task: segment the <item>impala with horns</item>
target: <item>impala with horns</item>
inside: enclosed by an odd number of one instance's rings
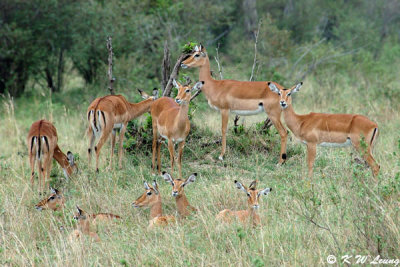
[[[165,226],[172,223],[176,221],[174,216],[168,215],[163,217],[162,206],[162,202],[161,195],[159,191],[157,182],[154,179],[152,187],[145,180],[144,184],[145,192],[138,198],[134,201],[132,205],[136,208],[143,207],[150,207],[150,217],[149,224],[147,229],[149,230],[156,226]]]
[[[279,98],[277,102],[281,107],[283,111],[286,124],[293,133],[299,140],[307,145],[307,152],[308,174],[311,178],[313,173],[313,166],[316,154],[316,149],[317,145],[333,147],[353,146],[356,150],[360,152],[370,167],[374,176],[378,175],[380,167],[376,162],[372,155],[372,150],[378,135],[378,125],[362,115],[354,114],[336,114],[312,113],[305,115],[300,115],[296,114],[292,106],[292,94],[297,93],[303,84],[300,83],[290,89],[280,89],[273,83],[269,83],[268,86]],[[365,150],[362,140],[364,137]]]
[[[282,164],[286,159],[287,131],[281,123],[281,109],[277,102],[278,96],[271,92],[265,82],[261,81],[246,81],[224,80],[216,80],[212,78],[210,71],[210,64],[208,55],[206,49],[201,45],[197,45],[185,60],[182,61],[181,66],[184,68],[199,68],[199,79],[205,82],[202,91],[207,99],[210,107],[220,111],[222,119],[222,150],[219,159],[222,160],[226,149],[226,134],[229,116],[229,113],[245,116],[258,114],[262,112],[266,112],[271,121],[279,132],[281,139],[281,144],[279,164]]]
[[[189,184],[194,182],[197,176],[197,173],[194,173],[189,176],[186,180],[178,179],[173,179],[169,173],[163,172],[163,176],[165,181],[171,184],[172,188],[172,196],[175,197],[177,209],[179,214],[183,217],[189,216],[192,211],[197,211],[195,210],[197,209],[190,205],[188,200],[184,191],[184,187]]]
[[[52,164],[53,157],[63,169],[65,177],[68,178],[78,170],[76,163],[75,163],[73,155],[69,150],[66,155],[62,152],[58,145],[58,140],[57,131],[54,125],[50,122],[46,120],[40,120],[33,123],[30,128],[27,139],[29,159],[31,170],[31,184],[33,188],[35,163],[37,162],[39,177],[39,191],[44,191],[44,188],[49,188],[49,181]]]
[[[112,168],[112,161],[116,139],[116,132],[119,131],[119,167],[122,167],[123,140],[128,122],[136,118],[149,111],[154,99],[159,92],[155,89],[152,96],[147,95],[146,93],[140,90],[139,91],[144,101],[137,103],[130,103],[121,95],[109,95],[95,99],[89,106],[87,112],[87,116],[89,124],[87,132],[89,137],[88,159],[90,165],[93,148],[96,154],[96,171],[98,171],[100,150],[111,133],[111,153],[109,167]],[[96,145],[95,144],[96,138],[98,141]]]
[[[248,201],[248,209],[246,210],[233,211],[229,209],[224,209],[217,215],[217,219],[229,223],[234,219],[238,220],[244,224],[250,222],[255,226],[261,223],[260,217],[257,212],[259,208],[259,198],[264,195],[268,195],[272,190],[272,188],[267,188],[260,190],[256,190],[257,184],[257,180],[255,180],[251,183],[249,187],[244,186],[244,185],[236,180],[234,182],[237,188],[243,191],[247,195]]]
[[[173,84],[178,90],[178,95],[176,96],[175,101],[169,97],[163,97],[156,100],[151,107],[152,124],[153,132],[152,163],[153,175],[155,172],[155,167],[156,153],[157,155],[157,166],[158,174],[161,174],[161,161],[160,152],[162,139],[168,139],[168,149],[170,154],[171,168],[172,173],[174,169],[175,153],[175,144],[178,144],[178,161],[179,177],[182,177],[181,165],[183,150],[185,144],[185,140],[190,130],[190,124],[188,114],[190,99],[191,101],[192,92],[199,90],[203,87],[204,81],[198,82],[191,88],[188,84],[182,85],[173,79]]]
[[[54,211],[58,211],[63,209],[64,207],[65,199],[62,193],[58,190],[54,188],[50,187],[50,190],[51,194],[47,197],[42,200],[36,205],[35,206],[36,209],[40,211],[48,209],[50,209]]]

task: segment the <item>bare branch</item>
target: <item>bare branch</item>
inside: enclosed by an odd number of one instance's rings
[[[219,74],[220,75],[220,79],[223,80],[222,67],[220,64],[219,55],[219,49],[220,43],[218,43],[216,50],[216,57],[214,57],[215,61],[217,62]]]
[[[170,52],[168,47],[168,43],[169,42],[165,41],[164,46],[164,54],[161,69],[162,67],[162,78],[161,89],[164,91],[168,83],[168,80],[170,76],[171,69],[170,56]]]
[[[192,96],[191,97],[190,101],[191,101],[195,98],[202,92],[201,89],[200,90],[196,90],[198,91]]]
[[[113,84],[115,80],[115,79],[112,74],[112,69],[113,65],[112,61],[113,57],[112,44],[112,40],[111,36],[108,36],[107,39],[108,58],[108,73],[109,85],[108,89],[109,89],[111,95],[115,95],[114,89],[113,88]]]
[[[253,81],[254,77],[254,72],[257,61],[257,49],[258,39],[261,23],[262,25],[262,21],[260,20],[258,24],[257,32],[256,32],[255,36],[254,53],[254,59],[252,69],[251,75],[249,81]]]
[[[183,53],[182,53],[177,60],[172,72],[170,76],[167,84],[163,91],[162,97],[163,96],[170,96],[172,88],[172,81],[178,77],[179,72],[181,63],[184,58],[186,58],[187,54]]]

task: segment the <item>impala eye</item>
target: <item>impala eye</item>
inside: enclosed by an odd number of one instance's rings
[[[287,96],[290,96],[291,94],[292,93],[288,93]]]
[[[281,95],[280,91],[279,93],[278,91],[278,95]]]
[[[250,197],[250,193],[247,193],[247,196]]]
[[[147,194],[148,196],[152,195],[152,192],[150,191],[151,192],[147,192]]]
[[[55,196],[52,196],[48,199],[50,200],[54,200],[55,198]]]
[[[184,91],[187,93],[189,93],[191,91],[188,89]]]
[[[201,54],[197,54],[193,57],[199,57],[200,55]]]

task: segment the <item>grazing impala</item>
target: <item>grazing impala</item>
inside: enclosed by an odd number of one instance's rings
[[[175,222],[175,217],[170,215],[163,216],[162,211],[162,202],[160,193],[158,187],[157,183],[154,179],[153,186],[150,186],[146,181],[144,182],[145,192],[138,198],[134,201],[132,205],[136,208],[141,207],[150,207],[150,217],[149,224],[147,229],[149,230],[156,226],[165,226]]]
[[[259,207],[259,200],[260,196],[264,195],[268,195],[272,190],[272,188],[267,188],[260,190],[256,189],[257,184],[257,180],[253,181],[248,188],[241,183],[235,180],[234,182],[237,188],[245,192],[248,198],[248,209],[246,210],[233,211],[229,209],[224,209],[217,215],[217,219],[221,220],[228,223],[232,222],[232,219],[236,218],[243,224],[247,223],[250,219],[254,226],[259,225],[261,221],[257,211]]]
[[[91,228],[96,226],[97,223],[101,221],[104,222],[108,223],[112,222],[116,219],[121,219],[121,217],[120,216],[109,213],[88,214],[88,213],[84,211],[77,206],[76,205],[77,211],[76,213],[75,213],[73,218],[78,222],[78,226],[76,230],[75,230],[71,233],[70,238],[80,238],[82,237],[82,233],[90,236],[97,242],[101,241],[97,233],[92,230]]]
[[[116,139],[116,133],[119,129],[119,167],[122,167],[123,140],[128,122],[136,118],[149,111],[155,97],[153,96],[149,97],[147,94],[140,90],[139,92],[145,100],[138,103],[130,103],[121,95],[109,95],[95,99],[88,107],[87,114],[89,125],[87,132],[89,137],[89,146],[88,150],[89,166],[91,161],[91,154],[94,148],[96,155],[96,171],[98,171],[99,159],[100,150],[111,133],[111,154],[109,166],[111,169],[112,165],[112,161]],[[96,138],[99,138],[97,145],[94,146]]]
[[[27,139],[30,165],[31,169],[31,184],[33,188],[35,162],[38,161],[39,183],[39,191],[44,191],[44,188],[48,188],[50,174],[52,166],[52,159],[54,158],[63,169],[65,177],[69,178],[73,173],[77,172],[77,166],[75,163],[73,154],[68,151],[66,156],[57,145],[58,140],[57,131],[53,124],[46,120],[40,120],[33,123],[29,131]],[[47,187],[45,184],[47,179]]]
[[[64,207],[65,199],[62,193],[58,190],[51,187],[50,188],[51,194],[47,197],[40,201],[35,207],[37,210],[41,211],[46,209],[50,209],[54,211],[58,211],[63,209]]]
[[[185,140],[190,130],[190,124],[188,116],[189,104],[191,97],[191,93],[202,88],[204,82],[198,82],[191,88],[188,86],[182,86],[181,84],[174,80],[174,85],[178,90],[178,94],[175,99],[175,101],[169,97],[163,97],[155,101],[151,107],[152,124],[153,130],[152,162],[153,174],[155,170],[155,164],[156,152],[157,154],[157,164],[158,174],[161,174],[161,159],[160,157],[161,141],[160,137],[168,140],[168,147],[170,155],[171,167],[171,173],[174,169],[174,161],[175,157],[174,152],[174,147],[177,142],[178,144],[178,161],[179,177],[181,177],[181,166],[182,156]]]
[[[178,210],[178,213],[183,217],[189,216],[192,211],[196,211],[196,208],[192,207],[189,203],[185,194],[184,189],[185,186],[195,181],[197,174],[198,173],[194,173],[187,178],[186,180],[178,179],[173,179],[169,173],[163,172],[163,176],[165,181],[170,183],[172,186],[172,196],[175,197],[176,201],[176,205]]]
[[[279,164],[282,164],[286,159],[287,131],[282,124],[280,119],[281,115],[281,110],[277,101],[279,97],[271,92],[265,82],[259,81],[252,81],[218,80],[214,80],[210,73],[210,62],[205,48],[201,45],[195,47],[188,57],[180,64],[184,68],[199,67],[199,79],[205,82],[202,91],[207,99],[210,107],[220,111],[222,118],[222,150],[219,159],[222,160],[226,149],[226,134],[229,116],[229,113],[234,113],[238,115],[254,115],[262,112],[266,112],[279,133],[281,138],[281,147]]]
[[[285,122],[289,128],[298,139],[307,145],[308,176],[312,177],[313,171],[313,164],[316,157],[316,145],[327,146],[337,146],[339,147],[351,145],[362,154],[364,158],[371,168],[374,176],[378,175],[380,167],[375,161],[372,155],[372,150],[376,139],[378,135],[378,125],[364,116],[355,114],[335,114],[313,113],[305,115],[299,115],[294,112],[292,105],[291,95],[299,91],[303,83],[300,83],[290,89],[280,89],[273,83],[269,83],[270,90],[279,96],[279,104],[283,110]],[[365,138],[366,151],[362,151],[361,138]]]

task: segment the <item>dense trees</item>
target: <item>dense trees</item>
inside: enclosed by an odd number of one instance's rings
[[[195,1],[153,0],[108,1],[98,0],[89,1],[79,0],[1,0],[0,5],[0,93],[8,92],[15,97],[22,94],[29,82],[44,84],[55,92],[62,90],[66,70],[73,69],[88,83],[106,84],[105,65],[107,60],[106,39],[107,35],[113,36],[113,43],[116,60],[116,71],[119,85],[130,86],[133,81],[144,86],[161,81],[160,65],[162,60],[164,43],[166,39],[175,58],[182,44],[190,40],[202,41],[208,48],[220,44],[220,48],[232,63],[251,62],[254,34],[261,19],[258,74],[262,77],[290,76],[297,71],[297,79],[315,70],[317,66],[332,61],[330,57],[337,59],[339,55],[332,52],[339,52],[353,56],[361,50],[370,53],[375,60],[380,58],[384,47],[399,46],[400,4],[395,0],[342,1],[294,0],[281,1],[277,0],[258,1],[254,0],[220,0],[216,1],[202,0]]]

